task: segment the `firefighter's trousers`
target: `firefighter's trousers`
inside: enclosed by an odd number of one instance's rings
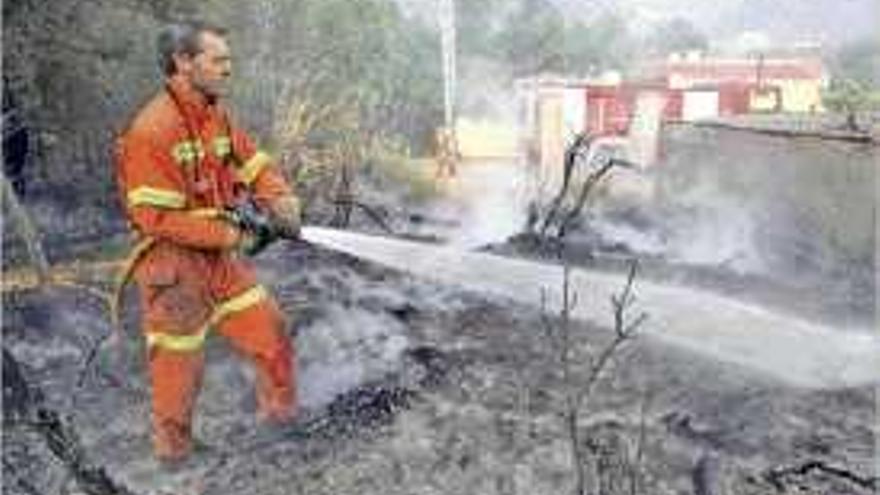
[[[292,345],[285,332],[283,317],[274,301],[262,286],[258,285],[252,268],[233,254],[189,249],[160,241],[147,255],[135,274],[140,288],[143,313],[142,327],[147,340],[148,362],[152,393],[152,419],[154,452],[158,459],[173,460],[184,458],[191,449],[193,408],[199,391],[203,368],[203,346],[210,331],[224,336],[238,352],[252,363],[256,371],[256,391],[259,413],[264,419],[282,421],[294,416],[296,404],[295,359]]]

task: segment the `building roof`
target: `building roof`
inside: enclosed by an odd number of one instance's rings
[[[695,80],[721,82],[726,81],[755,81],[760,69],[761,79],[791,80],[806,79],[810,80],[821,79],[824,71],[821,61],[817,59],[760,59],[752,58],[748,59],[708,59],[667,61],[665,68],[667,77]]]

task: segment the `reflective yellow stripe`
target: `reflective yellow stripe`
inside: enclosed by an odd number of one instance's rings
[[[187,210],[186,214],[199,218],[223,218],[225,214],[224,214],[223,210],[216,208],[197,208],[195,209]]]
[[[190,164],[204,157],[204,150],[200,141],[183,140],[173,146],[171,153],[176,162],[182,165]]]
[[[257,285],[238,295],[225,301],[217,306],[206,324],[196,333],[192,335],[175,335],[157,332],[151,332],[147,334],[147,343],[149,347],[155,346],[172,351],[183,352],[192,352],[200,350],[204,343],[211,327],[217,324],[231,314],[242,311],[263,301],[268,295],[264,287]]]
[[[173,190],[156,188],[143,186],[134,189],[129,192],[127,197],[129,206],[133,207],[142,205],[155,206],[167,208],[184,208],[186,201],[183,194]]]
[[[258,176],[265,166],[271,163],[271,158],[266,152],[258,151],[239,169],[237,171],[239,178],[247,184],[251,184]]]
[[[156,346],[168,350],[180,352],[193,352],[201,349],[205,341],[209,327],[205,326],[201,331],[194,335],[174,335],[162,333],[147,333],[147,343],[148,347]]]
[[[230,314],[241,311],[259,303],[267,297],[268,295],[264,287],[257,285],[250,289],[220,304],[215,310],[211,318],[211,323],[216,324]]]
[[[214,153],[218,158],[222,159],[229,155],[231,152],[232,147],[230,138],[226,136],[222,136],[214,139],[213,142],[213,149]]]

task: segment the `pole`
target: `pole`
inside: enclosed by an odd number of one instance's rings
[[[447,129],[454,129],[455,121],[456,81],[457,77],[456,70],[456,46],[455,7],[454,0],[440,0],[441,41],[444,83],[444,123]]]
[[[441,33],[441,42],[444,88],[444,126],[435,135],[437,146],[437,164],[436,177],[439,178],[447,175],[451,177],[456,175],[456,163],[458,159],[458,148],[456,132],[456,116],[455,112],[456,96],[456,48],[455,7],[454,0],[439,0],[439,17]]]

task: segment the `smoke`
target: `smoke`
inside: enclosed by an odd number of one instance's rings
[[[520,102],[514,89],[512,69],[502,62],[481,56],[460,56],[457,86],[457,115],[458,145],[464,159],[459,165],[456,176],[442,183],[445,197],[431,206],[428,216],[440,220],[440,235],[451,244],[469,249],[504,240],[521,230],[524,224],[527,200],[525,164],[519,158],[519,109]],[[436,232],[437,225],[428,227]]]
[[[570,235],[580,237],[600,251],[625,252],[685,264],[719,267],[739,273],[759,273],[767,268],[759,249],[757,237],[761,229],[760,208],[748,199],[736,197],[722,190],[708,177],[692,177],[693,182],[665,186],[661,183],[670,170],[660,170],[656,173],[639,176],[638,172],[620,171],[607,178],[605,195],[597,199],[587,213],[585,228]]]
[[[636,252],[659,255],[671,261],[724,268],[739,273],[751,273],[799,286],[826,287],[829,298],[838,298],[861,308],[874,296],[873,267],[876,242],[872,228],[876,203],[874,192],[876,149],[853,144],[779,138],[741,132],[681,127],[668,129],[664,138],[665,160],[644,172],[643,178],[650,187],[650,195],[622,200],[613,194],[618,176],[610,177],[611,193],[593,212],[591,227]]]
[[[668,207],[678,209],[679,213],[678,217],[670,217],[669,221],[664,227],[668,238],[667,256],[673,261],[702,265],[712,265],[722,267],[740,273],[757,273],[763,271],[765,266],[755,244],[755,237],[757,230],[755,213],[747,202],[723,195],[713,188],[699,187],[693,190],[684,192],[676,200],[676,205]]]
[[[302,357],[301,366],[301,404],[307,408],[318,408],[330,402],[338,395],[369,381],[378,379],[400,367],[401,357],[408,344],[403,325],[397,320],[384,313],[377,313],[358,308],[346,308],[334,306],[319,320],[303,330],[298,340],[299,351]]]
[[[447,239],[450,244],[468,249],[476,248],[492,243],[505,241],[508,237],[521,231],[525,225],[527,180],[525,168],[522,164],[508,160],[490,161],[486,160],[463,163],[459,169],[459,174],[449,186],[449,200],[436,207],[437,214],[447,217],[455,216],[458,226],[447,234]]]

